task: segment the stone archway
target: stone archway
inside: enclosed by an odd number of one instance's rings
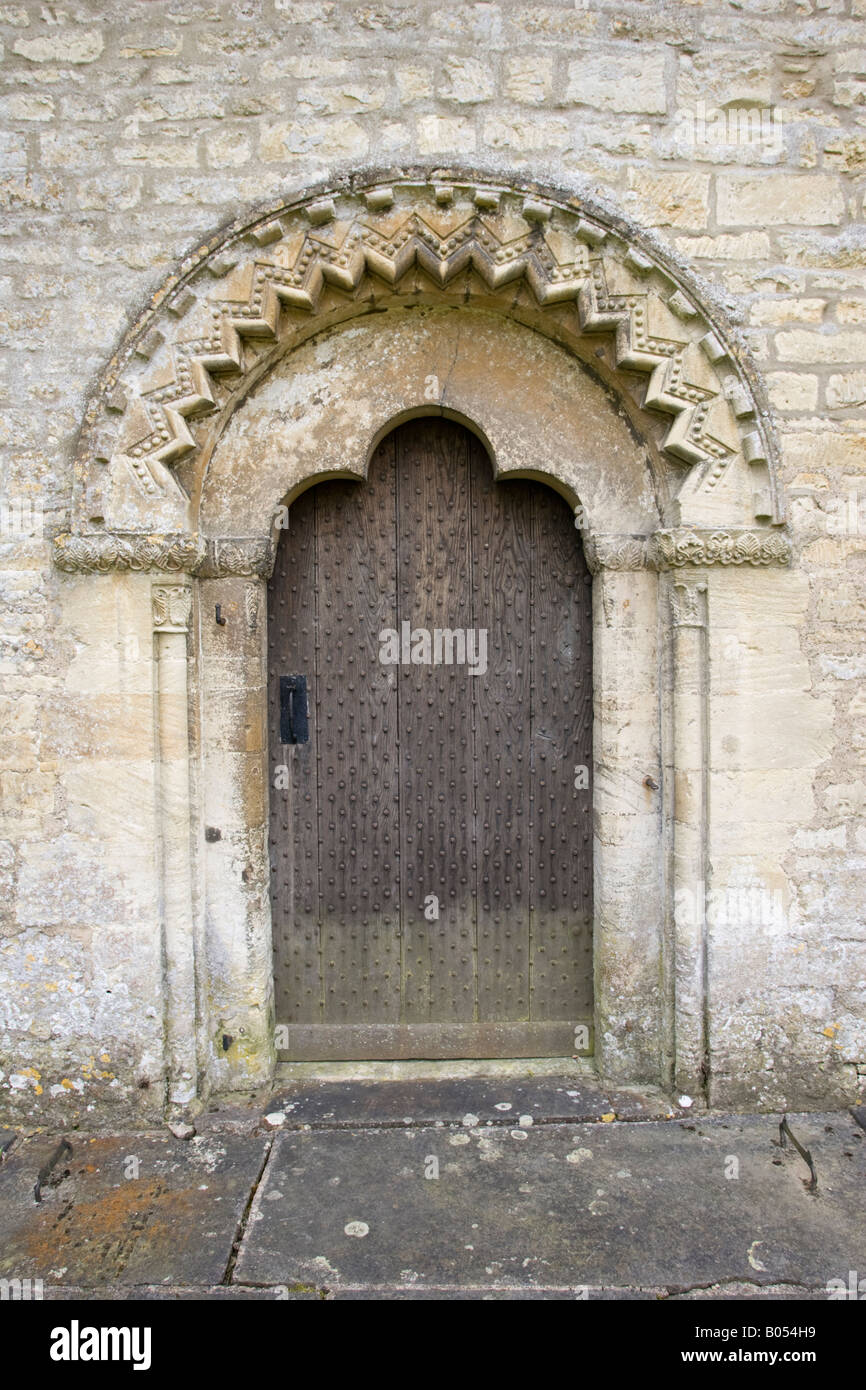
[[[615,390],[622,407],[656,453],[676,470],[664,525],[714,526],[784,520],[774,472],[775,448],[757,396],[756,376],[744,347],[684,271],[620,220],[582,201],[477,181],[410,179],[364,187],[362,182],[270,211],[229,229],[190,257],[136,323],[106,369],[87,412],[80,440],[72,536],[61,540],[57,558],[80,567],[124,562],[124,551],[112,549],[133,536],[165,533],[184,568],[203,561],[181,543],[198,534],[198,506],[211,452],[237,405],[284,354],[324,328],[396,305],[449,304],[482,308],[526,324],[574,352]]]
[[[707,1022],[708,932],[702,909],[677,922],[676,895],[706,884],[709,871],[708,595],[730,568],[764,569],[790,562],[770,432],[749,358],[701,288],[621,221],[598,207],[500,182],[416,178],[342,186],[234,226],[189,259],[134,327],[105,372],[82,429],[72,529],[54,542],[58,569],[78,575],[127,573],[152,612],[159,764],[157,828],[163,904],[165,1052],[170,1098],[180,1105],[202,1089],[264,1080],[273,1062],[264,708],[264,592],[282,505],[319,478],[363,475],[378,438],[394,419],[438,412],[466,422],[486,440],[498,476],[541,476],[572,503],[593,573],[596,661],[596,1036],[603,1069],[621,1079],[674,1081],[684,1089],[708,1093],[711,1046]],[[508,379],[511,391],[490,391],[491,381]]]

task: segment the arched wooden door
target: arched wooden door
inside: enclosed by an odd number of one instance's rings
[[[485,450],[465,428],[438,417],[415,420],[387,435],[371,461],[367,483],[328,482],[309,489],[292,505],[269,589],[269,703],[272,774],[270,842],[278,1054],[297,1059],[568,1055],[574,1050],[576,1026],[592,1027],[592,827],[588,770],[592,762],[591,612],[589,576],[569,506],[545,485],[527,481],[495,483]]]

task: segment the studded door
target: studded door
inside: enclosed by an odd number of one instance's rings
[[[390,433],[374,454],[366,483],[325,482],[304,493],[292,506],[269,589],[269,704],[272,775],[270,841],[278,1052],[294,1059],[565,1055],[590,1046],[592,1005],[591,716],[590,580],[569,507],[553,491],[534,481],[494,483],[487,453],[467,430],[437,417],[414,421]],[[281,720],[280,676],[305,676],[308,694],[308,738],[283,744],[300,730]]]

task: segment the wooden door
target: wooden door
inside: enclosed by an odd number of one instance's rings
[[[299,1059],[567,1055],[574,1051],[576,1026],[592,1027],[592,950],[591,792],[584,771],[592,766],[590,581],[571,511],[557,494],[535,481],[494,482],[486,452],[468,430],[438,417],[413,421],[392,432],[375,451],[366,483],[329,482],[310,489],[292,505],[269,589],[269,707],[272,774],[270,842],[279,1055]],[[306,742],[282,743],[280,676],[306,677],[309,716]]]

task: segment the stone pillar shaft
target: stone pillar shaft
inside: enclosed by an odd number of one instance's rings
[[[709,1082],[709,1055],[707,977],[707,768],[708,746],[706,632],[706,583],[686,583],[677,579],[671,591],[674,661],[673,726],[674,795],[673,838],[674,910],[675,1082],[678,1092],[707,1098]]]
[[[185,1106],[195,1097],[197,1089],[196,1041],[196,973],[192,883],[188,700],[188,631],[192,600],[191,588],[186,585],[155,585],[152,592],[155,637],[156,703],[158,739],[158,830],[161,854],[163,946],[165,973],[165,1031],[168,1068],[168,1100],[171,1105]]]

